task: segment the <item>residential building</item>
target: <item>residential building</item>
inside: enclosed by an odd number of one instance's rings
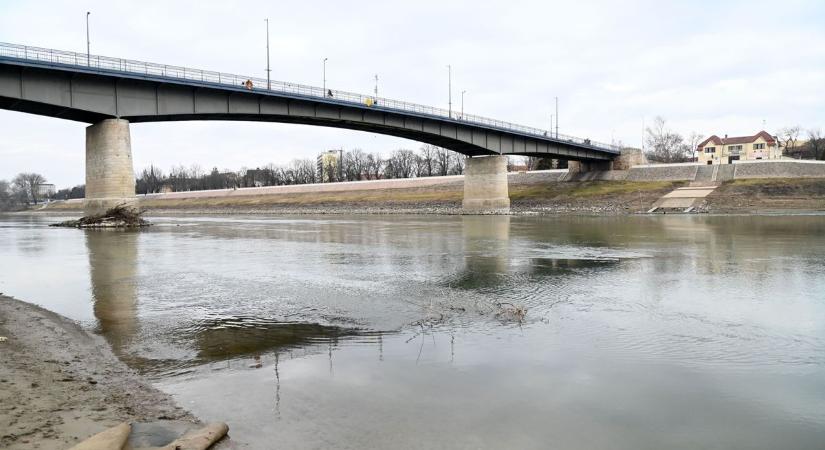
[[[46,198],[55,194],[56,190],[54,184],[42,183],[36,185],[36,190],[38,198]]]
[[[317,156],[316,163],[317,173],[319,182],[323,183],[326,182],[340,181],[342,173],[341,172],[342,167],[341,162],[343,150],[328,150]]]
[[[698,156],[698,162],[704,164],[726,164],[741,160],[758,160],[779,159],[782,155],[778,139],[765,131],[761,131],[752,136],[728,137],[727,135],[723,138],[713,135],[697,146]]]

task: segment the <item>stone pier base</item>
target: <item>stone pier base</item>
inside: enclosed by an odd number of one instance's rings
[[[135,190],[135,181],[131,150],[129,121],[120,119],[107,119],[86,128],[86,187],[84,205],[84,212],[87,216],[104,212],[108,209],[119,204],[133,205],[136,201]]]
[[[484,156],[467,158],[464,179],[464,196],[462,205],[463,213],[468,214],[507,214],[510,210],[510,204],[507,173],[507,156]]]

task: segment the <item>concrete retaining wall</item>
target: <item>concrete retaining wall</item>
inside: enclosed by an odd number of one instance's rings
[[[773,178],[777,177],[788,178],[800,177],[804,178],[815,177],[825,177],[825,161],[777,161],[775,162],[740,162],[733,165],[735,179],[759,178]]]
[[[570,174],[565,170],[553,170],[522,172],[507,173],[508,185],[568,181],[710,181],[715,171],[717,171],[717,182],[732,179],[765,178],[825,178],[825,162],[801,161],[786,161],[754,162],[741,162],[730,165],[668,164],[636,166],[628,170],[620,170]],[[142,195],[137,198],[158,199],[169,199],[254,196],[259,195],[322,192],[335,192],[369,190],[404,189],[454,184],[463,185],[464,175],[452,176],[315,184],[183,192]],[[80,203],[82,200],[70,200],[65,203]]]
[[[629,181],[674,181],[695,180],[699,166],[696,164],[682,165],[677,165],[654,165],[636,166],[630,169],[625,179]]]

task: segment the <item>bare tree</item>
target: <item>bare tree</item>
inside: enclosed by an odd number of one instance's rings
[[[784,145],[786,149],[785,152],[794,151],[800,134],[801,134],[801,127],[797,125],[780,129],[778,134]]]
[[[436,174],[436,160],[438,152],[438,147],[430,144],[423,144],[419,152],[421,166],[419,172],[418,176],[432,176]]]
[[[344,168],[345,174],[348,180],[362,180],[367,176],[368,168],[368,155],[360,149],[356,148],[344,154]]]
[[[384,168],[385,162],[381,157],[379,153],[368,154],[366,163],[368,176],[372,179],[379,179],[382,172]]]
[[[648,157],[650,160],[664,163],[683,162],[687,159],[687,149],[682,136],[666,127],[666,120],[661,117],[655,117],[653,126],[646,128],[646,143],[648,147]]]
[[[464,173],[465,164],[466,156],[462,154],[456,152],[452,152],[452,155],[450,159],[450,173],[459,175]]]
[[[704,140],[704,135],[696,133],[692,131],[688,136],[685,142],[686,148],[688,150],[688,154],[693,158],[697,158],[697,152],[699,144]]]
[[[451,159],[450,155],[450,151],[440,147],[437,147],[433,155],[434,163],[437,175],[444,176],[449,174],[450,168]]]
[[[12,181],[13,185],[22,193],[24,193],[27,200],[37,204],[39,194],[38,190],[40,185],[45,183],[46,179],[42,175],[35,173],[20,173]]]
[[[5,180],[0,180],[0,211],[10,210],[15,204],[11,183]]]
[[[385,174],[390,178],[410,178],[414,173],[416,161],[416,155],[412,150],[404,149],[400,149],[392,152],[391,156],[387,160],[385,170]]]
[[[808,133],[808,141],[806,145],[811,153],[813,159],[821,160],[825,160],[825,137],[820,129],[809,129],[807,133]]]

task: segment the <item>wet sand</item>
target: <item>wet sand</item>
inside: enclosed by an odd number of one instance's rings
[[[179,428],[181,422],[198,423],[196,418],[176,405],[172,398],[149,385],[117,358],[102,338],[84,331],[75,323],[61,316],[34,305],[0,295],[0,335],[7,339],[0,343],[0,449],[51,449],[68,448],[92,435],[122,422],[169,422]]]

